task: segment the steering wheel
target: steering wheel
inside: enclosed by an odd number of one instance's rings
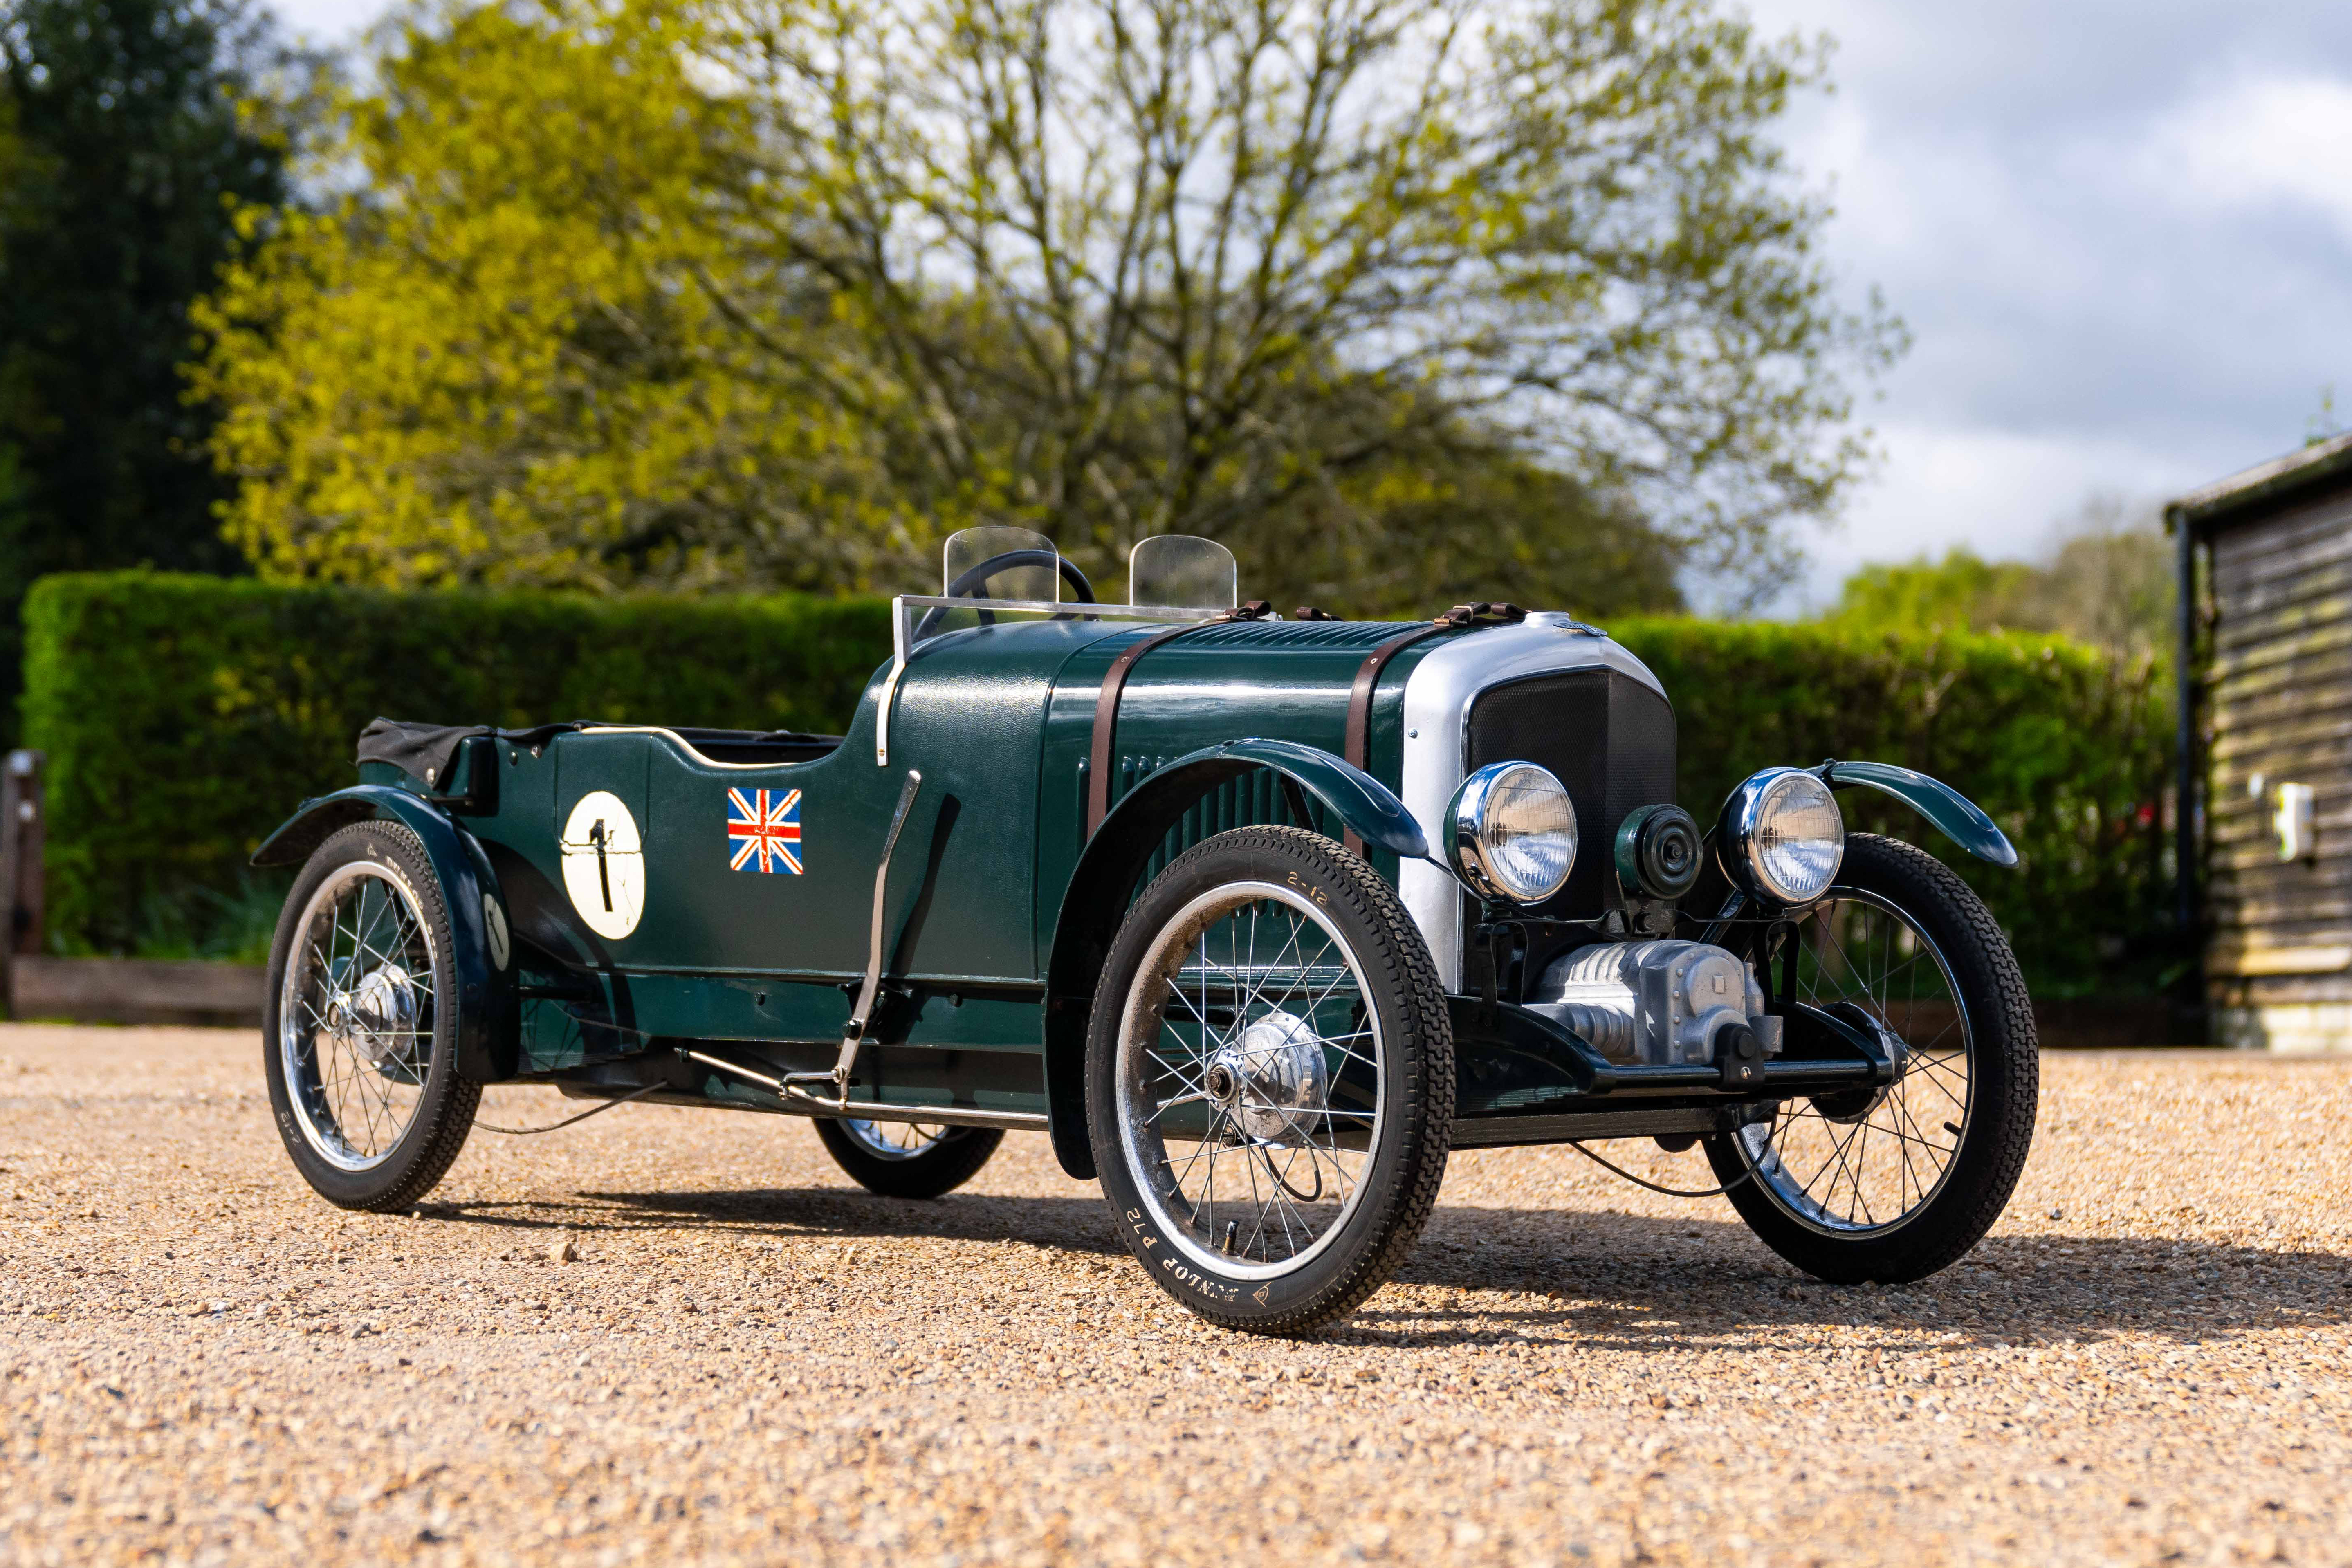
[[[987,559],[967,569],[948,585],[944,597],[986,597],[980,590],[998,572],[1018,568],[1053,565],[1076,593],[1079,603],[1091,604],[1098,602],[1087,578],[1076,565],[1052,550],[1032,548],[1007,552]],[[934,606],[927,610],[913,635],[917,641],[930,634],[948,612],[944,606]],[[977,612],[981,625],[994,625],[993,612],[982,608]],[[1053,618],[1068,619],[1066,614]]]

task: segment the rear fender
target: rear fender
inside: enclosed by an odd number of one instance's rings
[[[256,866],[295,864],[307,859],[330,835],[350,824],[373,819],[397,821],[417,834],[437,879],[453,931],[452,971],[458,994],[456,1065],[463,1076],[483,1083],[514,1078],[519,1066],[519,1010],[509,929],[496,874],[481,845],[433,803],[394,786],[364,784],[309,801],[265,840],[251,858]],[[492,942],[494,921],[501,939]]]
[[[1187,754],[1153,772],[1117,802],[1081,854],[1057,916],[1048,968],[1045,1017],[1045,1079],[1053,1148],[1064,1170],[1077,1180],[1097,1174],[1087,1131],[1083,1056],[1094,997],[1109,947],[1148,862],[1190,806],[1220,784],[1263,767],[1271,770],[1319,802],[1366,843],[1413,859],[1427,855],[1426,837],[1408,808],[1377,779],[1329,752],[1292,742],[1245,737]]]

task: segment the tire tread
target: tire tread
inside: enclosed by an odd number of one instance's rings
[[[411,1208],[440,1183],[465,1147],[478,1107],[482,1085],[457,1073],[454,1059],[456,1027],[441,1028],[441,1007],[463,1005],[453,996],[446,1000],[436,995],[436,1050],[447,1052],[433,1065],[443,1079],[427,1089],[416,1114],[426,1121],[423,1143],[389,1186],[364,1197],[342,1197],[312,1184],[328,1200],[346,1209],[395,1214]],[[345,826],[328,836],[312,854],[282,910],[273,950],[265,1014],[270,1026],[264,1036],[265,1058],[270,1072],[276,1072],[278,1007],[291,928],[308,900],[310,868],[333,858],[346,843],[362,838],[396,847],[408,860],[400,868],[419,900],[421,912],[436,942],[446,946],[453,939],[453,922],[422,839],[406,825],[373,818]]]
[[[1222,1327],[1272,1336],[1294,1336],[1313,1331],[1353,1312],[1397,1271],[1416,1243],[1440,1194],[1447,1161],[1456,1084],[1450,1022],[1433,961],[1399,896],[1368,862],[1322,834],[1288,826],[1253,826],[1217,834],[1178,857],[1160,876],[1175,877],[1202,858],[1245,848],[1292,858],[1311,858],[1334,884],[1334,896],[1352,900],[1359,923],[1376,933],[1392,933],[1403,940],[1378,941],[1359,958],[1385,965],[1390,994],[1401,998],[1408,1016],[1402,1022],[1421,1047],[1402,1055],[1417,1070],[1407,1072],[1400,1110],[1421,1123],[1419,1157],[1401,1188],[1387,1199],[1389,1213],[1381,1244],[1357,1256],[1345,1274],[1292,1310],[1272,1315],[1233,1315],[1185,1297],[1186,1308]],[[1094,1130],[1098,1151],[1108,1129]]]
[[[1848,840],[1840,883],[1893,898],[1924,921],[1933,914],[1914,906],[1927,900],[1953,929],[1934,933],[1969,997],[1975,1058],[1971,1063],[1971,1135],[1987,1141],[1961,1149],[1943,1187],[1928,1199],[1929,1209],[1887,1235],[1836,1239],[1800,1226],[1761,1192],[1735,1187],[1730,1198],[1759,1237],[1790,1262],[1819,1278],[1841,1283],[1908,1283],[1938,1272],[1972,1250],[2005,1211],[2030,1155],[2039,1096],[2039,1041],[2027,984],[1999,923],[1971,888],[1948,866],[1913,845],[1884,836],[1854,833]],[[1729,1181],[1745,1173],[1746,1162],[1724,1139],[1709,1139],[1706,1149],[1719,1180]]]
[[[845,1174],[877,1195],[919,1200],[934,1199],[966,1184],[988,1163],[1003,1141],[1002,1131],[958,1129],[939,1144],[910,1159],[884,1160],[866,1153],[837,1120],[817,1119],[814,1124],[820,1141]]]

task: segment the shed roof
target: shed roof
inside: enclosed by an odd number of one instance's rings
[[[2178,498],[2165,508],[2168,525],[2184,523],[2203,532],[2227,525],[2234,514],[2281,499],[2334,478],[2352,473],[2352,432],[2347,432],[2248,468]]]

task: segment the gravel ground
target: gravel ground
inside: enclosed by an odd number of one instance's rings
[[[1406,1274],[1342,1327],[1309,1342],[1258,1342],[1200,1327],[1118,1251],[1095,1188],[1062,1178],[1041,1139],[1015,1136],[970,1189],[931,1205],[872,1198],[838,1175],[808,1128],[789,1120],[633,1105],[546,1139],[477,1138],[418,1215],[344,1216],[300,1184],[270,1128],[255,1040],[241,1033],[0,1028],[0,1560],[10,1563],[509,1562],[1307,1563],[1332,1559],[1517,1563],[2352,1563],[2352,1062],[2150,1054],[2050,1056],[2035,1158],[2002,1226],[1963,1266],[1906,1291],[1805,1283],[1751,1240],[1725,1203],[1654,1198],[1558,1149],[1458,1154],[1439,1211]],[[1654,1179],[1706,1185],[1702,1156],[1621,1142],[1608,1150]],[[485,1117],[511,1124],[561,1113],[551,1089],[489,1092]]]

